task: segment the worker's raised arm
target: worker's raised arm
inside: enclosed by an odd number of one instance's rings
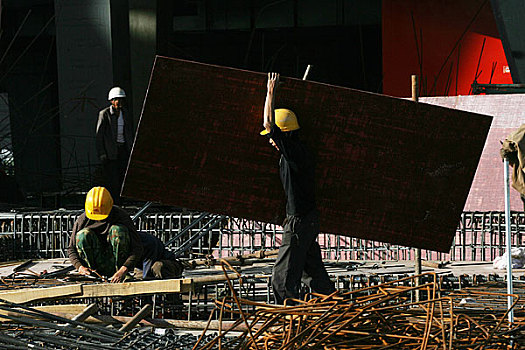
[[[271,130],[272,125],[274,125],[275,121],[274,113],[275,95],[279,81],[279,73],[268,73],[267,89],[267,93],[264,108],[264,115],[263,126],[269,133]]]

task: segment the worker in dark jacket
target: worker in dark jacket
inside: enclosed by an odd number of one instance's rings
[[[125,106],[125,101],[126,95],[124,90],[119,87],[114,87],[109,92],[108,99],[112,105],[100,111],[96,129],[96,145],[98,157],[103,165],[106,181],[106,186],[109,190],[118,205],[120,202],[120,194],[121,188],[133,142],[133,122]]]
[[[118,206],[114,206],[112,198],[108,190],[103,187],[94,187],[87,193],[84,213],[80,215],[74,224],[69,244],[68,253],[71,262],[80,274],[89,275],[94,271],[103,276],[111,276],[110,282],[122,282],[128,272],[132,272],[134,267],[142,271],[142,279],[154,278],[163,279],[181,277],[183,266],[158,238],[147,233],[138,232],[128,214]]]
[[[69,244],[68,253],[70,261],[81,274],[90,275],[93,270],[103,276],[110,276],[110,281],[114,283],[123,282],[127,273],[137,265],[143,253],[143,246],[133,223],[128,214],[117,206],[113,206],[113,200],[108,190],[103,187],[94,187],[87,193],[85,205],[85,212],[79,216],[74,224]]]
[[[302,279],[313,291],[324,294],[330,294],[336,290],[327,273],[322,260],[320,248],[316,240],[319,232],[319,216],[315,199],[315,165],[311,154],[299,139],[299,125],[295,114],[289,109],[274,109],[275,95],[280,75],[276,73],[268,73],[267,92],[264,110],[264,129],[260,135],[267,135],[271,144],[280,152],[280,175],[287,201],[286,206],[286,212],[287,216],[283,225],[283,234],[282,241],[272,274],[272,285],[277,304],[282,304],[286,298],[298,298]]]
[[[143,248],[143,253],[141,259],[142,265],[137,267],[142,272],[142,279],[147,279],[151,278],[160,279],[168,279],[181,277],[183,270],[183,266],[175,257],[174,253],[166,249],[165,246],[159,238],[147,233],[142,232],[138,232]]]

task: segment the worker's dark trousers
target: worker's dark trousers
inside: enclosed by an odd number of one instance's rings
[[[115,160],[108,160],[104,166],[104,168],[106,175],[106,180],[107,182],[106,187],[111,194],[115,204],[121,204],[120,193],[129,158],[125,145],[118,145],[118,158]]]
[[[277,304],[283,304],[285,298],[298,298],[301,283],[301,279],[305,283],[315,292],[323,294],[329,294],[335,291],[334,285],[330,280],[323,263],[320,248],[316,240],[319,232],[319,219],[317,210],[314,210],[302,217],[294,216],[288,216],[285,221],[283,236],[277,259],[274,266],[272,278],[272,286]]]
[[[89,228],[85,228],[77,232],[75,238],[76,240],[75,245],[78,253],[81,258],[88,267],[95,270],[99,273],[105,276],[112,276],[125,262],[130,254],[130,235],[127,227],[122,225],[112,225],[106,238],[105,241],[100,239],[99,235]]]

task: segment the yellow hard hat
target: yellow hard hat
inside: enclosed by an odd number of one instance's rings
[[[300,127],[298,123],[297,118],[294,112],[288,109],[275,109],[275,124],[284,132],[293,131],[299,129]],[[268,134],[268,130],[264,130],[259,133],[262,135]]]
[[[89,219],[94,220],[103,220],[107,218],[112,210],[113,202],[111,195],[107,189],[103,187],[93,187],[88,193],[86,197],[85,205],[85,209],[86,215]]]

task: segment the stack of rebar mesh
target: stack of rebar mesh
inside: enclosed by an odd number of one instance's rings
[[[517,349],[525,347],[525,290],[517,287],[511,297],[515,322],[508,324],[508,295],[502,282],[495,282],[459,290],[451,290],[442,285],[437,275],[432,273],[386,281],[374,285],[371,281],[349,291],[342,290],[329,296],[308,294],[304,300],[289,299],[281,306],[239,298],[231,278],[236,275],[224,273],[228,286],[225,297],[217,300],[207,322],[180,321],[162,322],[158,319],[149,319],[153,309],[152,305],[146,305],[123,325],[115,321],[119,317],[95,317],[98,322],[113,324],[110,328],[92,324],[86,317],[100,312],[91,305],[73,319],[0,299],[0,349],[77,349],[232,349],[300,349],[305,348],[328,349]],[[203,322],[205,327],[200,338],[174,329],[156,333],[151,327],[170,327],[199,328]],[[237,288],[248,283],[238,273]],[[219,335],[211,334],[211,328]]]
[[[97,311],[98,307],[94,304],[87,308],[88,314],[71,319],[66,318],[19,304],[1,300],[0,309],[0,318],[2,322],[0,329],[0,349],[39,349],[43,350],[58,349],[72,349],[95,350],[106,349],[110,350],[125,349],[159,350],[163,349],[168,350],[174,349],[187,350],[192,349],[198,338],[193,334],[179,333],[174,330],[164,330],[160,332],[153,332],[150,327],[142,327],[134,328],[141,319],[132,320],[119,328],[110,328],[83,322],[92,313]],[[143,308],[139,313],[151,313],[151,305],[147,308]],[[211,340],[215,334],[207,334],[204,339]]]
[[[287,300],[284,306],[264,304],[238,298],[235,294],[216,302],[216,308],[210,316],[210,320],[216,315],[219,320],[219,335],[207,343],[200,339],[193,349],[303,349],[308,348],[325,349],[517,349],[525,346],[525,322],[522,298],[517,294],[513,295],[514,323],[508,324],[508,296],[501,287],[479,287],[446,294],[440,290],[437,277],[434,273],[415,276],[347,292],[337,292],[329,296],[310,294],[303,300]],[[232,325],[220,327],[223,315],[231,312],[239,314],[238,320]],[[235,341],[227,338],[233,330],[242,333]],[[416,281],[430,279],[430,281],[417,285]]]

